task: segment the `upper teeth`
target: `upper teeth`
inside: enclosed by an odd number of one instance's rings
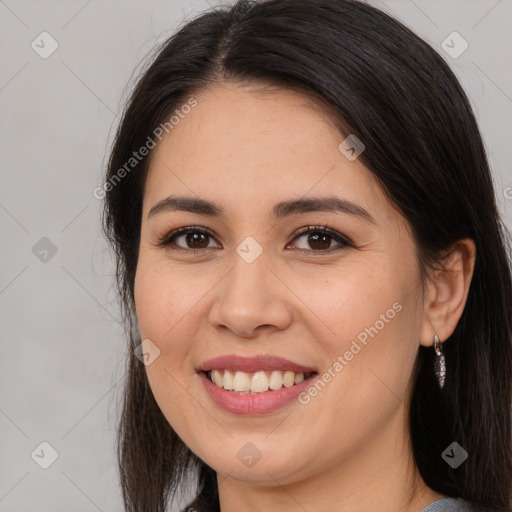
[[[240,371],[232,372],[228,370],[213,370],[208,373],[209,379],[218,386],[230,391],[260,393],[268,391],[269,389],[276,390],[282,388],[283,384],[287,388],[300,383],[306,378],[304,372],[296,373],[289,371],[274,371],[270,372],[260,371],[251,374]]]

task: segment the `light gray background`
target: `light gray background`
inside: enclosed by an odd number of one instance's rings
[[[172,34],[181,23],[209,6],[206,1],[164,0],[112,1],[0,0],[0,113],[1,155],[0,212],[1,240],[0,303],[3,353],[0,359],[0,512],[122,511],[114,454],[114,429],[124,367],[122,360],[125,345],[114,291],[112,260],[100,231],[100,204],[91,191],[100,184],[119,111],[133,83],[132,73],[155,44]],[[386,0],[377,4],[398,17],[437,48],[455,70],[475,107],[493,168],[501,210],[511,228],[512,202],[511,140],[512,131],[511,0]],[[457,60],[449,57],[439,45],[452,31],[458,31],[470,46]],[[44,60],[30,46],[43,30],[49,32],[60,46],[51,56]],[[58,459],[47,469],[40,468],[30,455],[45,440],[58,452]],[[56,246],[56,254],[44,254],[35,244],[45,236]]]

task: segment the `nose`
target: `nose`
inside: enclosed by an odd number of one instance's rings
[[[210,323],[214,328],[228,330],[238,337],[243,338],[254,338],[260,335],[266,330],[268,335],[273,331],[285,329],[289,326],[292,320],[291,305],[288,299],[292,294],[275,270],[269,267],[268,260],[262,255],[250,264],[237,255],[234,260],[233,266],[219,285],[215,288],[217,295],[210,311],[209,318]]]

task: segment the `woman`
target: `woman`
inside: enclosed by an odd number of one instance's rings
[[[488,162],[470,103],[452,72],[436,52],[404,26],[376,8],[354,0],[271,0],[259,3],[241,0],[231,8],[218,8],[191,21],[165,43],[136,86],[117,133],[106,178],[104,228],[117,256],[117,276],[129,338],[128,375],[118,441],[120,473],[126,511],[162,511],[195,476],[194,499],[183,510],[211,511],[272,510],[420,511],[511,510],[512,291],[508,233],[498,214]]]

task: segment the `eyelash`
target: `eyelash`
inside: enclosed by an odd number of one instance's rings
[[[342,235],[327,225],[318,226],[308,226],[301,228],[294,233],[292,241],[303,235],[313,233],[319,233],[327,235],[335,241],[341,243],[341,247],[322,250],[314,250],[298,249],[299,252],[308,253],[314,253],[320,255],[330,253],[348,247],[355,247],[355,244],[348,238]],[[196,226],[190,226],[176,229],[157,241],[157,246],[184,253],[193,254],[197,254],[203,252],[209,248],[197,249],[187,249],[180,247],[171,247],[174,239],[180,235],[192,233],[200,233],[215,238],[213,234],[209,230]]]

